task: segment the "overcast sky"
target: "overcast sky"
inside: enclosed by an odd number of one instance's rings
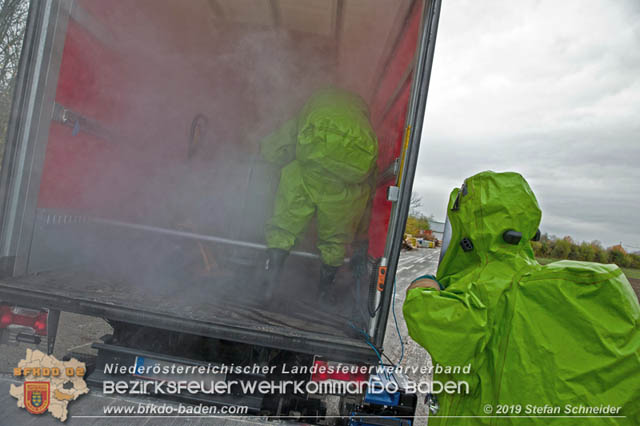
[[[607,246],[621,242],[633,251],[640,250],[640,76],[640,0],[488,0],[448,0],[443,2],[418,168],[414,188],[423,198],[423,212],[444,220],[448,193],[467,177],[484,170],[519,172],[528,180],[540,203],[543,214],[541,230],[559,236],[570,235],[577,240],[599,240]]]

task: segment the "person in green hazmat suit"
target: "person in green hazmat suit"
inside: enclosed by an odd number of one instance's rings
[[[540,209],[533,193],[523,177],[515,173],[483,172],[467,179],[461,188],[452,190],[448,207],[448,224],[437,276],[418,279],[409,287],[403,309],[410,336],[430,353],[434,363],[443,366],[471,366],[471,374],[436,374],[433,379],[444,383],[450,380],[469,383],[469,393],[439,394],[441,409],[428,425],[585,425],[640,425],[640,305],[629,283],[618,266],[565,260],[540,266],[535,259],[530,240],[539,238]],[[578,418],[580,407],[618,407],[601,418]],[[566,418],[524,417],[539,414],[526,411],[545,406],[558,408]],[[450,416],[483,416],[497,415],[503,418]],[[499,406],[510,407],[502,414]]]
[[[358,269],[366,268],[368,214],[375,180],[375,170],[378,151],[377,138],[370,123],[368,107],[360,96],[340,89],[330,88],[316,92],[306,103],[298,114],[261,142],[261,153],[264,159],[282,168],[272,217],[268,220],[265,231],[268,250],[266,268],[266,292],[268,296],[272,294],[281,274],[286,257],[313,217],[317,218],[317,246],[321,257],[320,284],[322,297],[328,297],[338,269],[343,263],[347,245],[353,244],[352,264]]]

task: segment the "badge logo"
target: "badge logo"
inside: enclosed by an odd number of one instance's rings
[[[41,414],[47,411],[50,401],[50,382],[36,382],[24,381],[24,404],[27,411],[33,414]]]

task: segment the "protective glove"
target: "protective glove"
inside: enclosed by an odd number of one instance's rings
[[[368,240],[361,240],[353,243],[353,250],[352,255],[350,259],[350,265],[352,270],[352,274],[355,279],[362,278],[368,274],[367,260],[368,262],[368,247],[369,243]]]
[[[433,288],[437,290],[443,290],[444,288],[441,283],[437,280],[435,276],[430,274],[427,274],[414,279],[408,288],[407,287],[407,292],[414,288]]]

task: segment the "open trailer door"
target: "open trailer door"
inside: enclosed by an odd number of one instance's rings
[[[36,1],[32,3],[2,172],[2,219],[1,252],[4,268],[0,296],[5,302],[24,303],[106,317],[111,320],[308,353],[376,361],[371,344],[381,349],[393,291],[393,282],[418,154],[440,6],[439,0],[353,0],[301,1],[222,0],[185,2],[140,0],[115,4],[94,0]],[[379,143],[367,226],[369,270],[364,278],[355,279],[349,264],[349,244],[336,280],[337,304],[319,303],[314,288],[319,269],[318,226],[313,221],[291,252],[278,294],[279,303],[267,305],[262,297],[265,249],[264,226],[271,216],[281,171],[262,159],[259,146],[264,137],[296,114],[314,92],[328,86],[339,87],[364,98]]]
[[[30,249],[43,164],[46,150],[46,141],[50,128],[54,109],[55,89],[57,85],[69,13],[69,2],[63,1],[22,2],[21,6],[28,9],[16,80],[13,90],[12,106],[3,143],[2,167],[0,177],[0,199],[1,225],[0,256],[2,267],[2,276],[26,275],[28,256]]]
[[[30,250],[43,161],[46,145],[39,143],[48,135],[53,111],[54,101],[68,18],[69,2],[63,0],[35,2],[22,1],[3,4],[3,60],[15,71],[6,73],[3,77],[3,95],[7,101],[3,102],[3,116],[9,118],[2,125],[0,184],[0,277],[7,278],[26,275],[28,254]],[[0,331],[0,343],[15,342],[34,344],[50,354],[53,350],[60,312],[44,304],[33,303],[27,300],[19,306],[0,296],[0,308],[3,318],[3,325]]]

